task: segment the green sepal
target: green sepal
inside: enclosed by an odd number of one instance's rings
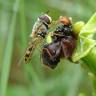
[[[94,34],[96,31],[96,12],[87,23],[86,25],[85,23],[85,25],[81,30],[78,36],[77,45],[72,57],[72,61],[74,62],[78,61],[82,58],[85,57],[96,44],[96,40],[93,39]]]

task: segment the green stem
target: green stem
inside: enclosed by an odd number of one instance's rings
[[[90,70],[92,72],[96,75],[96,47],[93,47],[95,48],[91,48],[93,49],[87,54],[88,55],[83,58],[82,57],[82,61],[85,62],[83,63],[87,65],[87,66]]]

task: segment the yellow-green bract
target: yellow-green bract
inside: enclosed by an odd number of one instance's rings
[[[96,44],[96,40],[94,39],[93,38],[95,32],[96,34],[96,12],[91,18],[85,25],[81,30],[78,36],[77,44],[76,48],[72,57],[73,62],[79,61],[79,60],[88,55],[88,54],[91,50]]]

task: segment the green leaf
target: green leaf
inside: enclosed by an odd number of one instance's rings
[[[93,38],[94,34],[96,31],[96,13],[95,13],[88,22],[86,25],[85,23],[85,25],[81,30],[78,37],[76,50],[75,50],[73,55],[72,58],[73,62],[75,62],[86,56],[90,51],[96,44],[96,42]]]

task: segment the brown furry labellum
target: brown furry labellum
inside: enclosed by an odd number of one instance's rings
[[[47,45],[43,46],[42,53],[42,60],[43,64],[48,66],[53,69],[55,68],[60,61],[60,58],[64,58],[62,57],[69,59],[70,59],[74,50],[76,44],[76,40],[72,37],[68,36],[70,37],[64,38],[63,37],[60,41],[56,41],[49,44],[45,44]]]
[[[76,45],[76,38],[73,33],[72,26],[71,22],[69,25],[68,22],[66,23],[63,22],[63,25],[58,26],[54,32],[52,38],[52,43],[44,45],[42,51],[42,55],[41,53],[42,57],[42,60],[43,64],[47,65],[48,66],[53,69],[55,68],[60,61],[60,58],[64,58],[62,57],[69,59],[71,59],[71,57]],[[68,20],[66,20],[63,18],[66,22]]]

